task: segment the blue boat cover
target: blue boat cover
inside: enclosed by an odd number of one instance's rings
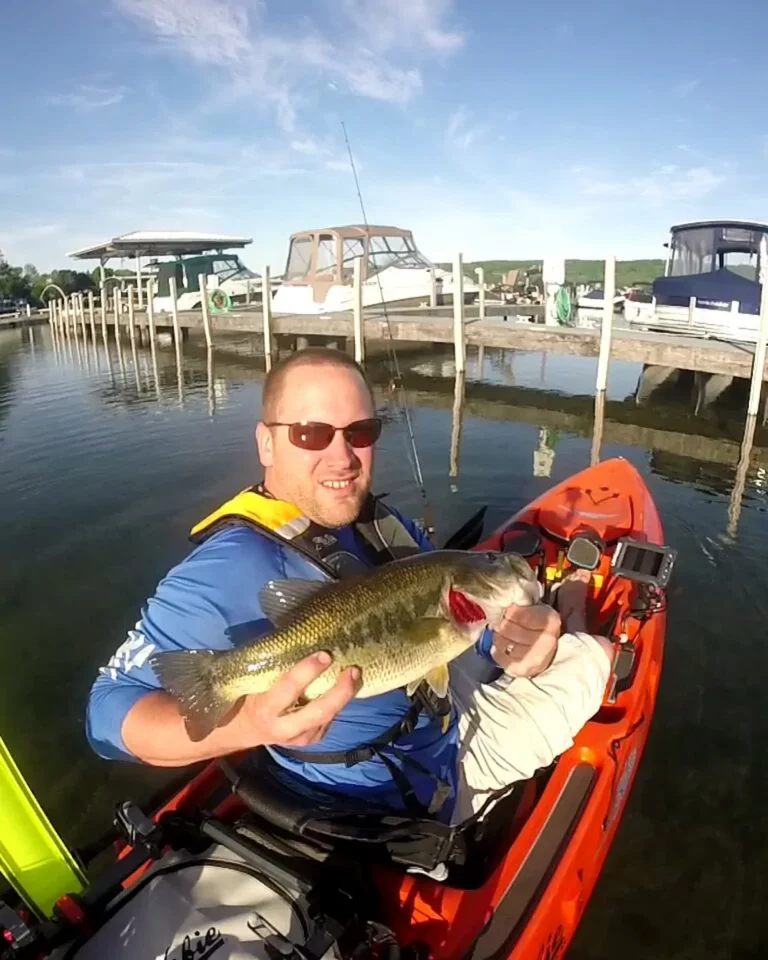
[[[702,274],[660,277],[653,282],[653,293],[660,305],[688,306],[691,297],[697,297],[697,306],[708,307],[738,301],[742,313],[758,314],[761,295],[761,285],[726,268]]]

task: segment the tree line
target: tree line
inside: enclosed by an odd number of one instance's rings
[[[60,287],[67,296],[71,293],[99,289],[100,272],[98,266],[91,273],[66,269],[58,270],[42,273],[31,263],[22,267],[10,265],[0,250],[0,301],[9,301],[29,304],[33,306],[44,306],[42,293],[48,284],[53,283]],[[117,271],[107,268],[104,276],[119,275],[127,271]]]
[[[486,283],[498,284],[509,271],[519,270],[519,283],[526,275],[529,283],[540,283],[543,264],[542,260],[484,260],[464,263],[464,271],[467,276],[473,276],[476,266],[484,269]],[[654,279],[664,274],[664,261],[660,259],[640,259],[636,260],[616,261],[616,279],[617,287],[622,288],[633,286],[650,286]],[[604,278],[604,260],[593,260],[566,259],[565,263],[566,283],[573,286],[584,284],[602,286]],[[442,263],[436,265],[448,270],[453,269],[451,264]]]

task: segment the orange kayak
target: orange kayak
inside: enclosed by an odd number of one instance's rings
[[[485,550],[513,549],[515,544],[538,533],[547,577],[566,567],[566,545],[585,527],[597,533],[606,546],[594,575],[588,603],[588,623],[593,633],[621,637],[622,680],[612,676],[601,710],[580,732],[573,747],[560,757],[528,816],[514,827],[503,859],[479,890],[457,890],[420,878],[401,878],[391,891],[389,920],[401,941],[417,940],[428,943],[434,960],[464,957],[474,960],[550,960],[563,955],[576,931],[617,830],[649,734],[662,667],[666,627],[663,594],[655,612],[643,611],[631,616],[641,584],[612,574],[611,565],[616,542],[623,537],[663,545],[662,521],[640,473],[625,459],[612,459],[584,471],[555,486],[525,508],[478,547]]]
[[[37,936],[34,957],[163,956],[197,960],[253,956],[290,960],[319,960],[323,957],[393,960],[553,960],[564,955],[575,933],[614,838],[647,741],[662,668],[666,623],[664,590],[675,555],[664,547],[662,525],[651,495],[638,472],[624,459],[613,459],[586,470],[553,487],[513,517],[474,549],[520,553],[528,558],[548,592],[574,566],[593,571],[588,601],[589,630],[615,640],[615,667],[600,710],[579,733],[573,746],[549,768],[515,789],[492,813],[484,843],[465,843],[452,827],[438,838],[443,851],[461,849],[465,860],[453,859],[443,876],[408,859],[430,827],[417,831],[404,815],[368,821],[364,814],[334,821],[333,811],[295,807],[268,792],[268,775],[245,782],[230,764],[210,763],[148,819],[128,803],[118,811],[122,834],[118,860],[87,892],[59,902],[47,952]],[[389,858],[370,854],[385,833],[394,837]],[[235,871],[254,888],[229,889]],[[281,900],[280,911],[269,913],[269,898]],[[300,895],[293,903],[288,892],[294,880]]]

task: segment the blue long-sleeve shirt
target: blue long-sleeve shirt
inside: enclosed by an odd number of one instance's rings
[[[162,688],[148,661],[157,653],[182,650],[231,649],[273,629],[259,604],[259,591],[270,579],[323,579],[322,573],[292,548],[276,543],[245,526],[230,526],[214,534],[195,549],[160,581],[154,595],[145,603],[138,623],[99,674],[91,689],[86,710],[86,735],[95,752],[106,759],[137,760],[122,741],[122,724],[129,710],[147,693]],[[398,741],[397,748],[430,772],[431,777],[417,772],[409,765],[404,770],[420,801],[428,806],[436,786],[435,777],[449,785],[450,791],[439,816],[448,820],[454,807],[457,764],[457,732],[455,716],[447,732],[443,734],[439,723],[422,711],[415,730]],[[376,697],[351,701],[333,721],[323,740],[305,750],[321,752],[347,751],[376,739],[403,717],[411,704],[402,688]],[[404,805],[387,766],[377,757],[350,767],[340,764],[314,764],[288,758],[277,749],[270,751],[277,762],[312,783],[399,809]],[[365,560],[351,526],[335,531],[341,546]],[[433,548],[415,525],[400,517],[424,551]],[[490,660],[491,631],[486,631],[477,647]]]

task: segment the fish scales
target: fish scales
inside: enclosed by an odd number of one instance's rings
[[[278,677],[304,658],[325,649],[334,657],[331,666],[305,691],[308,698],[316,697],[332,687],[342,672],[352,666],[360,667],[363,679],[363,695],[373,696],[399,676],[426,673],[433,664],[439,643],[414,645],[402,629],[409,619],[438,615],[452,564],[432,567],[429,577],[417,566],[383,568],[385,574],[375,580],[363,577],[358,584],[350,580],[327,587],[309,599],[284,628],[259,642],[249,658],[248,673],[244,676],[233,658],[227,665],[222,680],[237,696],[269,689]],[[407,615],[404,605],[405,599],[411,599],[413,614]],[[349,601],[354,586],[355,603]]]

